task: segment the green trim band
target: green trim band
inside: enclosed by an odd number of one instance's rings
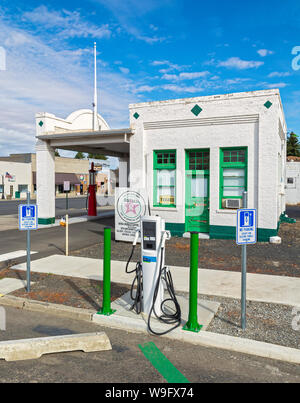
[[[38,224],[43,225],[47,225],[54,224],[55,222],[55,217],[51,218],[38,218]]]
[[[236,240],[236,227],[230,226],[222,226],[210,225],[209,229],[209,233],[210,239],[229,239]],[[278,228],[274,229],[258,228],[257,233],[257,242],[269,242],[269,238],[278,235],[279,226],[280,222],[278,224]],[[185,232],[185,223],[166,223],[166,230],[170,230],[172,237],[182,237]]]
[[[236,238],[236,227],[228,226],[217,226],[211,225],[209,235],[210,235],[210,239],[231,239],[235,240]],[[269,238],[278,235],[278,229],[272,229],[258,228],[257,233],[257,241],[260,242],[269,242]]]
[[[166,223],[165,226],[166,230],[170,231],[172,236],[175,237],[182,237],[185,232],[185,224],[173,223]]]
[[[152,341],[148,343],[144,344],[144,346],[140,345],[138,346],[144,355],[161,375],[165,378],[168,383],[191,383],[184,376],[164,355],[157,347]]]

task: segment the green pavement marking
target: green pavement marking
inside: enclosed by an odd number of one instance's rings
[[[157,347],[153,342],[150,342],[143,345],[145,346],[139,345],[139,347],[145,356],[151,363],[160,374],[166,379],[168,383],[190,383],[181,373],[164,355]]]

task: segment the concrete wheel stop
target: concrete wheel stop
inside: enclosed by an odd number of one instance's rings
[[[95,333],[75,334],[49,337],[14,340],[4,341],[0,342],[0,359],[4,359],[7,361],[13,361],[35,359],[39,358],[45,354],[66,352],[75,351],[92,352],[112,350],[110,341],[105,332],[97,332]]]

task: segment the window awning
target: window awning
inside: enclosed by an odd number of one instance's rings
[[[58,185],[63,185],[64,183],[64,181],[69,181],[71,185],[74,184],[72,185],[80,184],[81,181],[80,178],[81,173],[77,175],[73,173],[55,173],[55,184]],[[33,184],[36,184],[36,172],[33,172]]]

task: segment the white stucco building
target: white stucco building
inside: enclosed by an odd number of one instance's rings
[[[14,162],[0,161],[0,197],[1,199],[3,194],[5,199],[11,199],[15,197],[25,199],[27,196],[27,191],[31,190],[32,181],[31,168],[31,163],[20,163]]]
[[[300,204],[300,158],[296,157],[294,161],[292,157],[289,158],[291,159],[287,162],[286,167],[286,203],[290,205],[295,205]]]
[[[248,207],[258,209],[258,241],[266,241],[277,234],[281,214],[285,211],[286,125],[279,90],[249,92],[135,104],[129,105],[130,129],[111,130],[102,117],[98,116],[100,130],[92,132],[92,112],[87,110],[74,112],[65,120],[46,113],[36,115],[37,135],[37,145],[38,199],[41,222],[48,223],[54,218],[54,202],[48,197],[53,185],[53,148],[63,148],[71,150],[99,152],[120,157],[119,187],[146,188],[152,214],[158,214],[165,218],[167,227],[174,235],[182,236],[185,232],[196,231],[207,234],[211,238],[235,238],[236,209],[240,207],[243,190],[248,191]]]

